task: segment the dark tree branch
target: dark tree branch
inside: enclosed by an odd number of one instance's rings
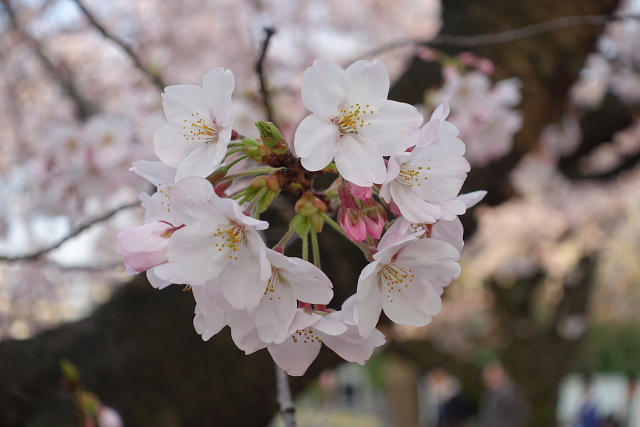
[[[261,48],[260,56],[255,66],[255,70],[258,76],[260,84],[260,91],[263,103],[267,116],[267,120],[273,123],[274,122],[273,109],[271,105],[269,92],[267,86],[266,78],[264,70],[264,64],[269,44],[272,37],[276,31],[274,27],[264,27],[265,36]]]
[[[100,217],[94,219],[86,223],[53,245],[42,249],[36,252],[26,255],[14,257],[4,256],[0,256],[0,261],[8,262],[25,261],[35,261],[47,253],[59,247],[67,241],[80,234],[89,228],[96,224],[107,220],[111,218],[121,211],[137,206],[141,203],[137,200],[136,202],[127,204],[119,207],[111,211]]]
[[[639,15],[619,16],[611,14],[601,15],[580,15],[564,17],[505,31],[489,34],[457,35],[441,34],[430,40],[418,39],[401,39],[385,44],[365,53],[361,57],[365,58],[372,57],[393,49],[408,46],[438,46],[461,47],[466,48],[497,45],[509,43],[563,29],[581,26],[603,26],[612,22],[627,20],[636,20],[640,19]]]
[[[86,119],[97,111],[96,105],[83,97],[71,80],[69,70],[66,70],[64,66],[54,64],[46,53],[40,41],[33,37],[27,32],[22,29],[19,24],[10,0],[1,0],[9,18],[11,28],[30,46],[45,68],[60,85],[65,93],[72,99],[76,106],[78,115],[82,120]]]
[[[100,24],[84,5],[81,0],[74,0],[90,22],[104,37],[111,40],[121,47],[133,62],[135,66],[143,72],[160,90],[164,89],[166,85],[163,81],[161,77],[153,72],[144,65],[140,59],[132,49],[122,41],[110,33]]]

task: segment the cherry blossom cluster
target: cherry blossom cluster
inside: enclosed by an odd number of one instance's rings
[[[457,67],[449,66],[443,68],[444,85],[437,91],[432,94],[432,103],[437,105],[450,98],[451,115],[449,119],[460,131],[460,136],[465,142],[467,148],[466,157],[473,166],[483,166],[509,153],[513,145],[513,137],[522,127],[522,114],[514,109],[521,101],[520,80],[516,78],[505,79],[493,84],[488,74],[492,67],[482,66],[482,60],[469,53],[459,58],[463,64],[477,68],[467,72],[461,72]]]
[[[291,375],[303,375],[324,344],[346,360],[363,364],[386,339],[376,327],[382,310],[395,323],[424,327],[440,309],[442,289],[460,274],[459,257],[464,242],[459,216],[485,196],[483,191],[458,196],[471,165],[464,159],[465,147],[455,126],[446,120],[449,113],[448,99],[439,106],[425,125],[422,115],[411,105],[387,100],[390,83],[388,70],[382,62],[358,61],[345,70],[329,60],[318,60],[303,73],[302,102],[312,113],[298,125],[292,150],[275,125],[265,121],[256,122],[259,138],[244,137],[233,130],[232,95],[235,83],[232,72],[219,67],[206,74],[202,85],[167,86],[162,99],[167,122],[154,136],[155,152],[160,161],[136,161],[131,170],[156,185],[156,193],[140,195],[145,212],[145,224],[122,231],[118,236],[120,254],[124,257],[127,274],[132,275],[145,271],[152,286],[161,289],[175,283],[193,291],[196,302],[194,326],[206,341],[228,324],[235,344],[248,354],[266,347],[278,365]],[[317,235],[327,224],[358,245],[370,262],[358,278],[357,291],[337,309],[330,308],[334,285],[321,269]],[[259,217],[283,191],[297,195],[296,214],[282,240],[269,249],[260,233],[270,225]],[[286,246],[295,236],[302,239],[302,258],[285,255]],[[322,191],[314,187],[314,178],[322,173],[336,176],[334,183]],[[308,262],[310,246],[314,263]]]

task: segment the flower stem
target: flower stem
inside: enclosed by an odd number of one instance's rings
[[[254,217],[255,217],[259,216],[259,212],[262,199],[269,189],[268,187],[262,187],[258,192],[250,203],[246,208],[246,212],[247,211],[252,213]],[[255,208],[256,209],[256,213],[252,212]]]
[[[275,169],[271,167],[258,167],[256,168],[249,169],[243,172],[227,176],[223,178],[220,182],[234,179],[242,177],[254,175],[265,174],[269,173]],[[231,163],[235,164],[236,161]],[[247,156],[242,156],[245,158]]]
[[[297,223],[300,218],[297,215],[290,224],[289,229],[277,244],[277,245],[273,247],[273,250],[283,253],[286,245],[290,239],[294,236],[296,232],[295,223]]]
[[[231,150],[230,150],[226,153],[225,158],[225,159],[234,154],[240,152],[242,152],[242,148],[237,148],[239,149]],[[242,156],[245,158],[248,156]]]
[[[315,229],[311,228],[310,231],[311,235],[311,239],[314,263],[317,268],[321,268],[320,252],[317,233],[316,233]]]
[[[319,211],[318,213],[324,220],[328,224],[360,249],[368,260],[371,261],[373,260],[373,256],[372,252],[369,247],[360,243],[352,241],[338,223],[336,222],[324,212]]]
[[[280,410],[284,423],[285,427],[296,427],[295,416],[295,410],[292,399],[287,373],[277,365],[276,366],[277,392],[279,405],[280,405]]]
[[[300,234],[302,241],[302,259],[306,261],[308,261],[309,257],[309,246],[308,231],[304,234]]]

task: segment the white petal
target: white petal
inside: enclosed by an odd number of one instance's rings
[[[302,376],[317,356],[321,348],[321,344],[317,339],[312,342],[310,340],[305,344],[301,338],[295,343],[293,338],[290,335],[282,344],[272,344],[267,346],[269,352],[273,358],[276,364],[292,376]]]
[[[341,104],[346,97],[347,85],[343,69],[333,62],[326,59],[315,60],[312,67],[308,68],[303,74],[302,93],[302,100],[307,109],[315,113],[324,114],[330,116],[336,116],[339,112]]]
[[[346,333],[339,336],[322,336],[323,343],[341,357],[350,362],[354,362],[363,365],[371,356],[375,347],[379,347],[385,343],[385,338],[383,333],[376,329],[366,338],[362,338],[358,332],[357,327],[351,326]]]
[[[167,165],[176,168],[183,162],[191,152],[202,145],[202,141],[190,141],[186,140],[184,135],[180,132],[171,124],[167,123],[160,128],[154,135],[154,149],[155,153],[162,162]]]
[[[218,225],[226,225],[230,222],[224,214],[220,211],[220,207],[224,204],[224,200],[217,196],[210,182],[203,178],[197,177],[188,177],[179,181],[171,191],[169,199],[174,214],[183,224],[190,224],[196,222],[212,222]]]
[[[226,147],[216,143],[201,143],[198,147],[193,150],[180,164],[177,169],[176,177],[176,181],[180,180],[187,177],[194,176],[205,178],[214,171],[217,166],[219,166],[226,152]]]
[[[220,251],[221,247],[215,247],[216,242],[220,239],[214,239],[213,235],[216,231],[215,224],[211,223],[197,222],[176,231],[172,236],[169,242],[168,253],[168,258],[172,268],[173,274],[187,282],[200,282],[209,280],[219,275],[229,262],[229,248],[225,246],[224,250]]]
[[[163,289],[171,285],[173,283],[172,282],[168,280],[164,280],[159,278],[154,271],[157,267],[154,268],[147,271],[147,278],[150,283],[154,288],[159,289]]]
[[[429,281],[417,275],[411,283],[406,279],[389,292],[387,297],[382,298],[382,304],[385,314],[393,321],[400,324],[417,327],[426,325],[431,322],[432,316],[438,313],[441,307],[441,299]]]
[[[282,343],[289,336],[288,331],[297,309],[297,301],[290,286],[280,283],[276,283],[273,287],[269,286],[262,297],[261,301],[254,310],[254,316],[256,324],[256,329],[261,340],[267,343]]]
[[[474,206],[482,200],[483,200],[488,191],[480,190],[469,193],[459,195],[458,198],[463,201],[468,209]]]
[[[157,187],[166,184],[171,184],[175,183],[175,179],[176,169],[166,165],[161,162],[151,161],[144,161],[134,161],[133,166],[130,170],[142,177],[146,179]]]
[[[232,103],[231,98],[235,83],[234,74],[229,70],[219,67],[208,72],[204,77],[203,82],[203,86],[205,97],[209,104],[211,115],[216,118],[220,125],[226,127],[231,125],[232,115]]]
[[[470,169],[469,163],[464,157],[454,154],[439,146],[433,145],[417,149],[409,165],[404,166],[415,170],[421,167],[417,181],[412,189],[422,198],[427,201],[442,201],[452,199],[456,197],[465,180]]]
[[[259,259],[250,247],[244,243],[237,252],[229,252],[227,256],[228,262],[225,267],[216,278],[223,292],[224,296],[235,309],[254,308],[259,304],[262,297],[267,286],[268,278],[264,280],[260,277],[261,269]]]
[[[459,258],[460,254],[453,245],[439,240],[427,238],[422,238],[410,243],[399,252],[396,258],[396,263],[415,270],[421,270],[415,275],[422,275],[432,280],[442,277],[446,277],[457,278],[460,273],[460,265],[456,262]]]
[[[305,118],[300,124],[296,130],[294,142],[296,153],[301,159],[303,165],[307,170],[314,171],[319,170],[327,166],[336,154],[339,140],[339,134],[337,126],[330,121],[326,116],[315,114]]]
[[[371,141],[378,149],[383,156],[388,156],[402,153],[408,148],[415,145],[418,141],[420,134],[420,129],[423,119],[420,113],[412,105],[391,101],[385,100],[383,101],[371,102],[371,107],[374,112],[368,115],[366,119],[367,124],[359,129],[359,135],[364,139]]]
[[[464,245],[463,236],[464,232],[462,224],[457,217],[453,221],[448,221],[440,220],[433,225],[431,236],[433,239],[445,241],[453,245],[458,252],[462,251]]]
[[[281,270],[282,277],[288,281],[292,288],[296,299],[305,302],[315,304],[325,304],[329,303],[333,296],[332,285],[327,276],[319,269],[309,262],[296,258],[290,259],[301,268],[303,272],[290,272],[286,270]]]
[[[376,60],[372,62],[362,60],[354,63],[345,70],[344,74],[348,83],[349,91],[349,100],[351,104],[360,103],[382,99],[387,99],[390,85],[390,79],[388,70],[386,66],[383,62]]]
[[[357,139],[349,135],[345,135],[340,139],[338,151],[335,157],[335,162],[338,170],[345,179],[357,185],[364,187],[372,186],[374,183],[379,184],[383,183],[386,177],[387,172],[384,160],[376,146],[363,139]]]
[[[311,329],[320,331],[325,334],[333,336],[336,336],[346,332],[347,328],[346,324],[340,321],[337,321],[321,316],[321,318],[313,325]]]
[[[411,187],[397,182],[393,182],[389,184],[390,186],[390,192],[393,200],[396,204],[405,218],[411,222],[418,223],[433,223],[441,216],[441,207],[437,205],[426,202],[415,193]]]
[[[164,112],[168,122],[180,130],[184,124],[184,120],[191,118],[193,114],[199,113],[208,116],[209,114],[209,106],[205,97],[203,88],[195,85],[178,85],[166,87],[163,96],[162,94]]]
[[[365,298],[356,302],[353,310],[354,319],[358,327],[360,335],[365,338],[371,335],[377,325],[382,308],[382,302],[383,296],[379,288],[377,279],[375,286]]]

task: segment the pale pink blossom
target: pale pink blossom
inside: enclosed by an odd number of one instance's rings
[[[233,114],[231,97],[235,83],[233,72],[216,67],[205,75],[202,87],[194,85],[180,85],[166,87],[163,96],[163,106],[168,123],[156,132],[154,139],[155,152],[162,162],[177,169],[176,180],[189,176],[207,176],[223,161],[232,132]]]
[[[410,236],[392,245],[382,249],[373,256],[374,260],[361,273],[358,282],[357,301],[354,308],[354,317],[360,333],[364,337],[368,337],[374,329],[382,310],[395,323],[412,326],[423,326],[431,322],[432,316],[438,313],[441,307],[441,301],[433,283],[443,278],[457,278],[460,273],[460,267],[458,263],[459,253],[451,244],[438,240],[426,238],[419,239]]]
[[[188,177],[179,181],[171,192],[170,201],[175,214],[185,226],[173,234],[168,247],[168,257],[173,274],[190,284],[215,279],[219,284],[225,297],[234,308],[253,308],[258,305],[271,275],[271,268],[266,256],[266,247],[257,231],[267,229],[268,223],[245,215],[236,200],[220,198],[206,179],[197,177]]]
[[[373,183],[382,183],[387,175],[383,156],[398,154],[417,142],[422,117],[412,105],[387,100],[390,83],[388,70],[382,62],[357,61],[345,70],[329,60],[316,60],[311,68],[306,69],[303,77],[302,98],[305,105],[313,114],[302,121],[295,134],[295,149],[305,168],[312,171],[322,170],[334,159],[339,172],[347,180],[361,187],[371,187]]]

